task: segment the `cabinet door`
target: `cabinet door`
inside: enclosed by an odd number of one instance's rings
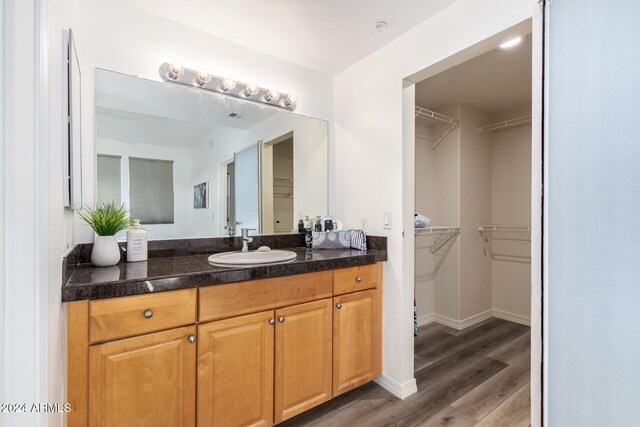
[[[278,423],[294,416],[332,398],[332,299],[326,299],[276,310],[275,393],[275,422]]]
[[[196,343],[189,341],[195,339],[195,326],[190,326],[92,346],[89,351],[89,424],[93,427],[120,427],[195,426],[196,416],[195,402],[196,392]]]
[[[333,321],[333,395],[336,396],[361,385],[381,375],[381,311],[379,290],[370,290],[343,295],[334,298]]]
[[[199,341],[198,352],[198,425],[210,427],[251,426],[272,426],[273,417],[274,333],[273,319],[274,313],[269,311],[202,324],[198,328]]]

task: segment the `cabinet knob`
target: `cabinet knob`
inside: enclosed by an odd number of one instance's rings
[[[361,283],[362,282],[362,278],[359,276],[357,277],[355,278],[357,279],[355,279],[357,283]]]
[[[271,320],[270,318],[268,322],[270,325],[274,325],[275,323],[275,319],[271,318]]]
[[[144,311],[143,316],[148,319],[152,317],[153,315],[153,311],[150,309],[148,309]]]
[[[189,343],[195,343],[196,341],[196,336],[194,335],[190,335],[188,338]]]
[[[282,323],[286,320],[285,319],[284,316],[280,316],[278,319],[279,322]]]
[[[336,306],[337,309],[341,309],[342,305],[341,303],[337,303]]]

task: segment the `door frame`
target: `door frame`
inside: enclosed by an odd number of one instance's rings
[[[543,402],[544,398],[543,369],[543,330],[544,290],[542,261],[544,238],[542,218],[543,206],[543,155],[544,151],[543,130],[543,112],[544,30],[544,1],[540,1],[539,10],[528,19],[448,57],[430,66],[403,79],[403,218],[413,218],[415,203],[415,169],[412,165],[415,161],[415,126],[414,122],[415,84],[432,76],[498,47],[501,42],[513,35],[520,35],[524,31],[531,34],[532,40],[532,149],[531,206],[531,426],[543,426]],[[414,237],[412,232],[404,233],[403,252],[411,255],[403,258],[403,274],[407,286],[415,297],[415,290],[413,285],[414,263]],[[411,311],[407,316],[414,316]]]

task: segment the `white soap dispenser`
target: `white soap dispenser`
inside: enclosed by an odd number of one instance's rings
[[[130,262],[146,261],[148,257],[148,246],[147,242],[148,236],[148,232],[140,226],[140,219],[133,219],[133,225],[127,232],[127,261]]]

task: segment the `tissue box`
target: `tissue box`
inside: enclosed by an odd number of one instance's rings
[[[351,247],[351,231],[342,231],[316,232],[314,231],[312,235],[312,245],[313,249],[347,249]]]

